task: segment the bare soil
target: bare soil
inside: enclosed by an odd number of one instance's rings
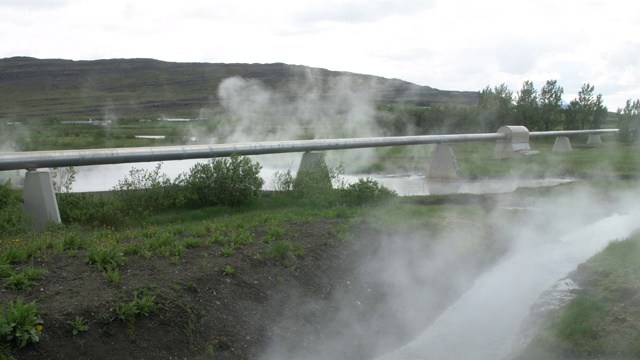
[[[302,255],[279,259],[264,256],[267,245],[258,240],[225,258],[218,244],[189,248],[178,262],[156,255],[149,258],[130,257],[120,269],[122,280],[117,285],[107,281],[103,273],[86,262],[86,252],[80,249],[74,257],[67,253],[40,257],[27,264],[48,270],[44,278],[26,291],[0,290],[0,304],[21,296],[26,301],[36,301],[38,309],[43,313],[44,326],[41,341],[11,353],[16,359],[336,359],[370,359],[405,342],[418,331],[420,326],[405,326],[407,318],[424,326],[471,284],[474,274],[492,262],[481,256],[458,257],[445,265],[451,268],[465,264],[466,273],[443,276],[437,270],[418,279],[425,291],[405,301],[429,303],[428,311],[409,314],[407,308],[389,305],[388,298],[394,296],[393,274],[388,274],[384,282],[378,275],[385,272],[387,264],[376,264],[382,252],[405,241],[375,231],[365,224],[352,226],[353,239],[349,242],[338,239],[334,230],[344,220],[320,219],[311,222],[287,224],[287,234],[293,234],[304,250]],[[156,295],[154,310],[147,316],[140,316],[130,323],[119,320],[114,310],[116,306],[132,301],[134,292]],[[420,262],[430,251],[427,245],[408,252],[407,264]],[[70,321],[80,315],[88,321],[89,329],[73,336]],[[420,242],[425,234],[413,234],[412,239]],[[256,228],[254,235],[259,240],[265,234]],[[232,275],[223,274],[228,264],[234,271]]]

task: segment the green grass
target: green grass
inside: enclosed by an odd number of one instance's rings
[[[640,295],[640,234],[623,241],[615,241],[578,268],[577,276],[586,281],[584,294],[577,297],[564,307],[556,311],[552,321],[533,339],[520,359],[531,359],[540,358],[559,359],[565,356],[592,358],[640,358],[640,339],[637,335],[640,331],[640,303],[636,300]]]

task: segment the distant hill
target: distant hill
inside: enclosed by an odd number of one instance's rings
[[[215,112],[220,110],[219,86],[226,78],[235,77],[259,82],[268,91],[278,95],[278,101],[287,101],[300,96],[300,92],[315,91],[320,98],[335,90],[336,81],[345,82],[351,93],[366,93],[375,103],[406,103],[423,106],[434,104],[476,105],[478,97],[478,92],[444,91],[399,80],[281,63],[263,64],[176,63],[147,59],[118,59],[83,61],[13,57],[0,60],[0,120],[60,119],[117,118],[200,117],[203,109]]]

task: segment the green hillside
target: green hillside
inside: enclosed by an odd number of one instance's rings
[[[147,59],[118,59],[83,61],[13,57],[0,60],[0,119],[7,121],[35,120],[52,118],[69,120],[80,119],[183,117],[200,117],[204,109],[209,113],[216,113],[220,107],[218,89],[221,82],[228,78],[238,76],[244,79],[255,79],[268,91],[277,95],[277,101],[284,102],[299,98],[305,91],[311,91],[321,98],[330,94],[338,80],[348,88],[351,94],[366,93],[376,103],[406,103],[424,106],[437,103],[448,104],[476,105],[478,96],[477,92],[444,91],[399,80],[386,78],[278,63],[272,64],[240,64],[176,63]]]

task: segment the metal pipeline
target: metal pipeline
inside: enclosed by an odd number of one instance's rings
[[[43,151],[0,153],[0,171],[57,167],[80,166],[178,160],[223,157],[227,157],[234,154],[243,155],[255,155],[283,153],[379,147],[426,144],[505,140],[507,135],[500,133],[434,135],[360,138],[326,139],[289,141],[256,142],[223,144],[121,148]]]

